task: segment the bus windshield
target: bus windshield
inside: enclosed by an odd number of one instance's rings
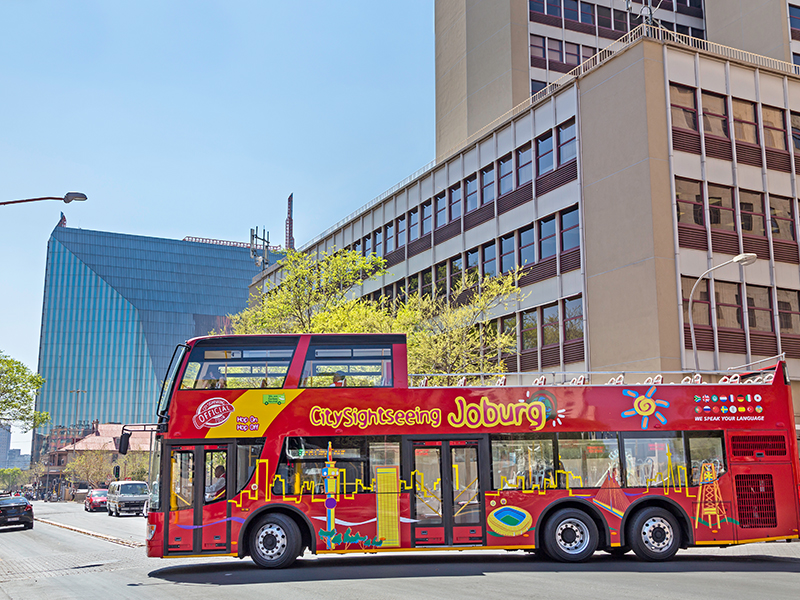
[[[167,376],[162,386],[157,409],[157,414],[160,416],[165,415],[169,405],[169,400],[177,372],[182,362],[188,347],[184,345],[180,345],[176,347],[167,372]]]

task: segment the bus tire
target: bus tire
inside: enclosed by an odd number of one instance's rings
[[[596,551],[599,536],[597,526],[591,517],[583,511],[572,508],[567,508],[556,511],[547,521],[544,528],[544,549],[551,558],[564,562],[580,562],[589,558]]]
[[[646,561],[660,561],[667,560],[673,557],[681,545],[682,531],[674,515],[667,510],[659,507],[648,507],[636,513],[628,529],[627,540],[637,557]]]
[[[294,562],[301,552],[302,537],[299,528],[292,518],[280,513],[269,513],[253,526],[250,532],[249,546],[251,557],[258,566],[264,568],[284,568],[289,566]]]

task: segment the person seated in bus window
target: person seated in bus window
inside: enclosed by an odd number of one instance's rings
[[[226,485],[226,476],[225,469],[222,465],[218,465],[215,469],[215,476],[210,486],[206,486],[205,491],[205,500],[208,502],[223,498],[224,496]]]
[[[346,387],[346,377],[344,373],[340,371],[336,371],[333,376],[333,382],[330,387]]]
[[[209,366],[203,381],[202,389],[223,389],[227,387],[227,381],[225,376],[220,371],[218,367],[211,365],[213,366]]]

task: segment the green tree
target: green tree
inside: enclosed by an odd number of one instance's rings
[[[106,482],[110,477],[112,473],[112,456],[110,451],[98,450],[90,450],[86,451],[82,451],[73,456],[64,469],[64,474],[71,483],[88,482],[92,487],[97,487]]]
[[[333,253],[323,253],[318,257],[290,250],[280,262],[282,279],[278,285],[274,285],[251,300],[251,306],[239,314],[230,316],[235,333],[292,333],[313,331],[314,322],[319,314],[324,314],[350,302],[347,295],[353,287],[361,285],[369,277],[381,275],[385,272],[385,260],[374,255],[366,256],[351,250],[344,250]]]
[[[35,397],[45,381],[40,375],[33,373],[23,364],[0,351],[0,423],[8,423],[17,425],[25,431],[42,426],[49,421],[49,414],[45,412],[39,412],[35,410]]]
[[[0,483],[5,490],[12,490],[23,477],[23,473],[20,468],[6,468],[0,469]]]
[[[142,451],[131,451],[127,454],[118,456],[116,463],[121,467],[121,473],[120,477],[124,479],[128,478],[142,481],[147,479],[149,464],[148,465],[149,453]]]

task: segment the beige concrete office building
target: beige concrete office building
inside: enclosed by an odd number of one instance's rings
[[[506,367],[530,380],[541,372],[623,371],[656,372],[694,370],[686,307],[689,290],[703,272],[746,251],[759,256],[748,268],[731,265],[717,270],[697,288],[693,312],[701,370],[720,370],[785,353],[795,384],[796,413],[800,414],[800,256],[798,252],[797,183],[800,161],[800,75],[793,64],[644,24],[614,41],[610,47],[466,138],[457,150],[444,155],[310,241],[302,249],[309,252],[348,247],[385,256],[390,274],[364,284],[361,295],[395,296],[417,291],[443,293],[463,271],[476,270],[489,274],[523,265],[521,286],[527,297],[506,313],[497,315],[499,326],[517,331],[518,353],[506,359]],[[255,279],[253,289],[263,286],[263,278]]]

